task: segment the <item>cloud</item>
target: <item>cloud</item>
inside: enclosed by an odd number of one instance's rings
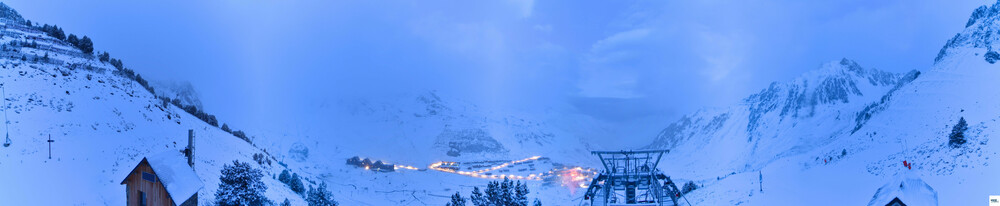
[[[744,51],[748,40],[737,34],[728,34],[716,33],[703,31],[698,34],[698,44],[703,46],[696,48],[702,60],[705,64],[705,68],[702,70],[702,74],[708,77],[707,79],[713,82],[717,82],[726,79],[734,71],[738,69],[745,68],[743,64],[746,55]]]
[[[546,33],[552,32],[552,26],[548,24],[536,24],[533,28],[538,31],[540,31]]]
[[[617,33],[594,43],[581,66],[581,74],[578,83],[579,95],[584,97],[601,98],[634,98],[642,96],[637,90],[641,66],[634,61],[644,52],[641,47],[652,32],[648,29],[634,29]]]
[[[532,15],[534,4],[534,0],[509,0],[509,2],[513,4],[517,9],[519,13],[520,17],[525,18],[531,17]]]

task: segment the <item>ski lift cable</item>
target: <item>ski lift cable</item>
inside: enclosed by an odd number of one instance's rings
[[[687,202],[689,206],[694,206],[686,199],[686,195],[682,195],[681,198],[685,200],[685,202]]]

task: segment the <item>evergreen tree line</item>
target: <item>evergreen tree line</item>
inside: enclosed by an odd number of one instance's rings
[[[251,164],[234,160],[232,164],[225,164],[221,172],[219,187],[215,194],[216,196],[215,204],[221,206],[241,206],[274,205],[264,194],[268,188],[261,180],[264,175],[260,169],[254,168]],[[322,183],[316,188],[311,187],[304,197],[309,206],[337,206],[338,204],[334,199],[332,194],[327,188],[326,183]],[[290,205],[290,201],[286,198],[280,205]],[[298,180],[297,173],[291,177],[284,178]],[[287,176],[287,170],[282,172],[282,176]],[[301,181],[298,182],[301,188]]]
[[[66,35],[62,28],[55,25],[44,24],[40,27],[35,27],[43,32],[49,36],[59,40],[65,41],[71,45],[81,50],[85,54],[93,54],[94,48],[93,42],[89,37],[85,36],[80,38],[73,34]]]
[[[505,177],[502,181],[491,181],[487,186],[485,190],[481,191],[479,187],[475,187],[469,196],[468,201],[458,192],[451,196],[450,202],[446,203],[446,206],[465,206],[467,202],[471,202],[473,206],[528,206],[528,201],[527,194],[530,193],[527,187],[527,183],[522,184],[520,181],[512,181]],[[541,206],[541,202],[537,199],[535,199],[532,206]]]
[[[65,33],[62,28],[59,27],[55,25],[51,25],[45,24],[43,26],[39,28],[39,29],[47,34],[47,35],[60,40],[66,40],[66,36]]]

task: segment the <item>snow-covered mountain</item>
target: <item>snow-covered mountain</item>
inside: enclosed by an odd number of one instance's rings
[[[207,204],[213,202],[222,166],[236,160],[253,163],[265,172],[264,182],[269,188],[265,195],[278,203],[286,198],[296,205],[306,204],[285,185],[272,178],[286,168],[277,164],[257,164],[251,157],[256,154],[271,158],[266,151],[215,127],[158,98],[138,81],[128,77],[125,70],[119,69],[94,55],[86,54],[66,41],[49,36],[36,25],[28,26],[16,11],[0,3],[0,80],[6,93],[2,103],[8,125],[4,131],[12,141],[11,145],[0,148],[0,183],[5,189],[0,190],[0,205],[125,205],[125,186],[120,184],[129,172],[146,156],[166,152],[180,152],[187,144],[187,131],[193,129],[196,137],[195,170],[205,186],[199,193],[200,203]],[[303,173],[307,185],[314,185],[316,178]]]
[[[150,87],[154,88],[155,95],[158,97],[167,98],[171,99],[172,101],[176,100],[176,105],[190,105],[202,111],[203,108],[199,93],[194,88],[190,82],[184,81],[150,81]]]
[[[975,9],[964,30],[945,44],[931,69],[898,75],[865,68],[850,60],[829,63],[788,83],[775,83],[766,89],[745,99],[738,105],[727,108],[702,110],[684,117],[665,128],[647,148],[672,149],[662,169],[670,175],[692,179],[705,187],[690,194],[688,198],[700,205],[783,205],[806,204],[839,205],[864,205],[873,200],[873,194],[882,184],[913,176],[927,182],[938,194],[932,199],[942,205],[982,205],[987,196],[998,194],[1000,168],[996,167],[1000,148],[990,142],[990,136],[996,134],[1000,112],[1000,84],[1000,67],[994,64],[998,56],[994,50],[1000,33],[1000,3]],[[965,134],[969,142],[958,148],[948,147],[948,135],[961,117],[969,120],[969,129]],[[913,164],[911,169],[902,166],[903,160]]]
[[[871,102],[878,100],[885,94],[913,80],[920,73],[915,71],[908,74],[897,74],[864,67],[851,60],[845,59],[828,63],[787,83],[773,83],[767,88],[746,98],[738,105],[732,107],[719,109],[705,109],[683,117],[660,132],[654,141],[646,148],[673,149],[675,154],[683,154],[703,150],[724,152],[698,158],[697,161],[725,162],[712,169],[725,173],[759,169],[763,165],[785,156],[798,154],[829,143],[836,137],[850,134],[855,124],[855,112],[863,109]],[[826,130],[816,130],[816,128],[834,128]]]

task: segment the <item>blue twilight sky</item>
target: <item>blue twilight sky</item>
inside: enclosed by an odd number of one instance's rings
[[[523,0],[497,1],[351,1],[234,1],[144,1],[124,0],[90,1],[20,0],[3,1],[34,22],[56,24],[70,33],[92,37],[97,51],[107,51],[149,79],[190,81],[200,93],[206,110],[233,125],[248,127],[276,118],[292,120],[318,99],[348,95],[377,96],[409,91],[438,90],[444,95],[476,102],[486,108],[535,108],[569,104],[575,111],[611,122],[626,122],[653,118],[659,126],[701,107],[730,105],[776,81],[789,80],[828,61],[851,58],[866,66],[894,72],[927,69],[946,40],[961,30],[973,9],[990,1],[872,1],[856,0],[834,1],[545,1]]]

